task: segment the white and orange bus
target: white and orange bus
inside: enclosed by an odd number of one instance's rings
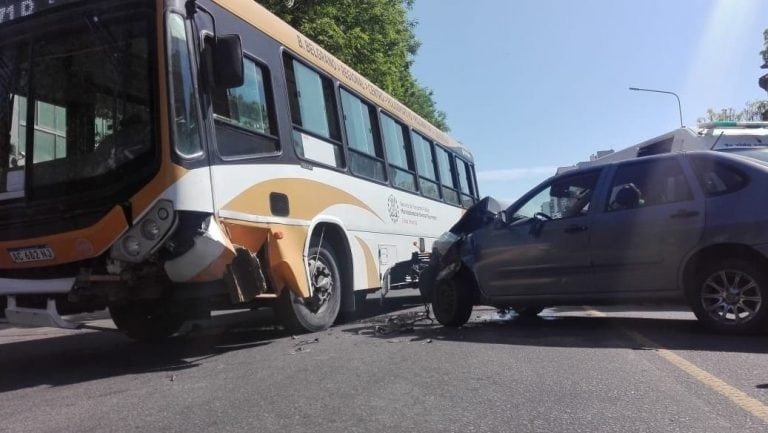
[[[27,325],[72,326],[61,314],[108,307],[117,327],[135,339],[155,339],[173,334],[185,320],[209,317],[212,310],[274,306],[285,323],[294,330],[317,331],[332,325],[340,312],[354,311],[358,296],[382,286],[382,276],[396,263],[409,260],[414,252],[425,251],[478,197],[472,153],[252,0],[0,0],[0,295],[7,296],[9,322]]]

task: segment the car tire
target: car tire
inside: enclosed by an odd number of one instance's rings
[[[156,342],[167,338],[177,332],[185,321],[183,316],[169,308],[168,302],[164,300],[148,300],[144,301],[135,301],[128,303],[109,307],[109,311],[113,321],[118,329],[132,339],[145,342]]]
[[[530,318],[537,317],[544,309],[544,307],[536,306],[526,306],[524,307],[520,307],[514,308],[515,313],[519,316],[525,318]]]
[[[473,305],[473,298],[471,288],[462,277],[458,274],[452,278],[436,283],[432,291],[432,307],[435,317],[440,324],[447,327],[459,327],[463,325],[468,321],[472,311]]]
[[[313,297],[305,299],[295,295],[292,290],[284,288],[277,301],[276,311],[286,329],[294,333],[318,332],[326,329],[333,325],[339,314],[342,292],[340,273],[338,269],[336,256],[332,247],[328,245],[312,246],[308,252],[309,269],[311,273],[310,282],[313,286]]]
[[[0,296],[0,318],[5,318],[5,311],[7,307],[7,297],[5,296]]]
[[[697,273],[692,285],[687,291],[691,307],[698,320],[711,329],[723,332],[746,333],[763,330],[768,319],[768,276],[761,266],[753,261],[736,258],[709,263],[701,267]]]

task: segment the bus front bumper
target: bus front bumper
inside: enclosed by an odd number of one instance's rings
[[[0,278],[0,296],[9,295],[55,294],[68,293],[73,289],[76,279],[74,276],[69,278],[64,278],[40,280],[26,279],[14,279]]]

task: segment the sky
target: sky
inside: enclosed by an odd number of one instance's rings
[[[674,91],[681,97],[684,125],[691,126],[711,108],[731,107],[742,108],[746,102],[767,97],[757,85],[758,78],[767,71],[760,69],[763,32],[768,26],[768,0],[477,0],[417,0],[409,16],[418,22],[415,32],[422,44],[412,69],[419,82],[433,90],[438,108],[446,112],[452,136],[467,145],[474,153],[481,194],[512,201],[554,173],[556,168],[585,160],[599,149],[622,149],[679,127],[678,106],[673,96],[629,91],[630,86]]]

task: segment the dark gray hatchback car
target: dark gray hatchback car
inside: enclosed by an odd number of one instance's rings
[[[494,212],[491,198],[479,202],[437,244],[430,265],[422,275],[421,292],[432,301],[436,319],[445,326],[460,326],[468,320],[473,304],[515,308],[520,314],[532,315],[551,305],[616,304],[656,301],[685,301],[704,324],[720,330],[751,331],[763,328],[768,318],[768,202],[768,165],[751,159],[714,152],[693,152],[648,157],[568,172],[545,181],[503,211]]]

